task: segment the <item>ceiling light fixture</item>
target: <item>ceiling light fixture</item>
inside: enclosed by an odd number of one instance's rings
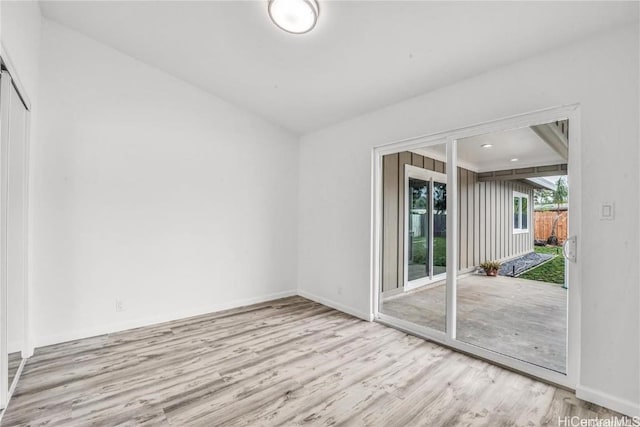
[[[484,148],[490,148],[494,146],[491,144],[482,144],[481,147]]]
[[[276,26],[287,32],[295,34],[302,34],[310,31],[315,27],[319,14],[319,7],[316,0],[269,0],[268,7],[268,12],[271,19]]]
[[[516,162],[520,159],[516,158],[511,158],[510,161],[512,162]]]

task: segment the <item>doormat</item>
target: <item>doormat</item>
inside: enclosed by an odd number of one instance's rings
[[[499,269],[499,275],[513,277],[542,263],[554,257],[552,254],[543,254],[532,252],[511,260],[504,262]]]

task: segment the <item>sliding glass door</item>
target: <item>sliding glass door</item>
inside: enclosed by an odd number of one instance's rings
[[[406,267],[405,290],[411,289],[446,279],[446,175],[406,164],[406,172],[407,206],[405,231],[406,235]]]
[[[565,109],[535,113],[532,117],[511,119],[476,128],[477,133],[466,129],[410,142],[377,148],[376,185],[378,198],[375,212],[374,281],[378,294],[376,318],[387,324],[555,383],[574,388],[576,382],[578,320],[574,315],[577,304],[575,283],[579,283],[576,252],[576,217],[569,208],[567,174],[574,157],[568,155],[568,127],[572,120],[551,118],[558,110],[569,116],[574,114],[571,106]],[[579,186],[571,179],[571,203],[580,198]],[[543,156],[548,146],[566,148],[547,153]]]

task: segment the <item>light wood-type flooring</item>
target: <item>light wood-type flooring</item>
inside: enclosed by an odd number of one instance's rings
[[[14,352],[8,354],[8,383],[10,387],[22,361],[22,356],[21,352]]]
[[[458,340],[481,347],[562,373],[566,372],[567,325],[567,290],[559,285],[505,276],[491,277],[475,274],[457,279],[457,328],[456,335]],[[423,326],[441,331],[445,330],[446,293],[444,285],[419,289],[384,300],[381,312]]]
[[[2,421],[2,426],[135,426],[309,425],[448,426],[557,425],[559,416],[574,415],[588,417],[612,415],[604,409],[578,400],[570,393],[382,325],[363,321],[300,297],[292,297],[275,301],[137,329],[40,348],[27,362],[16,390]]]

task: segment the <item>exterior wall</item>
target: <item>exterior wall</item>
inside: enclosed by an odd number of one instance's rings
[[[459,251],[458,271],[466,271],[475,267],[485,260],[504,259],[530,252],[533,248],[533,232],[532,211],[533,187],[516,181],[494,181],[478,182],[477,173],[458,167],[458,203],[460,215],[458,219]],[[404,277],[404,239],[406,234],[404,229],[405,203],[405,165],[411,165],[446,174],[446,166],[443,162],[409,152],[403,152],[383,157],[383,253],[382,284],[384,292],[403,287]],[[512,197],[514,190],[529,195],[529,233],[513,234],[513,201]]]
[[[466,192],[467,198],[466,208],[464,200],[460,201],[460,212],[473,212],[467,214],[467,223],[465,227],[463,214],[460,219],[462,223],[459,229],[461,242],[467,242],[467,253],[464,252],[465,245],[461,243],[459,257],[462,269],[473,267],[486,260],[500,260],[531,252],[534,244],[532,214],[533,187],[517,181],[493,181],[477,182],[475,173],[463,169],[459,178],[460,198],[463,200]],[[514,191],[529,195],[528,213],[529,223],[528,232],[513,234],[513,195]],[[465,172],[467,176],[467,185],[463,185]]]
[[[396,154],[385,156],[383,160],[383,263],[382,275],[383,291],[395,289],[403,286],[404,276],[404,234],[405,197],[404,166],[407,164],[442,173],[446,173],[446,168],[443,162],[408,152],[404,152]]]

